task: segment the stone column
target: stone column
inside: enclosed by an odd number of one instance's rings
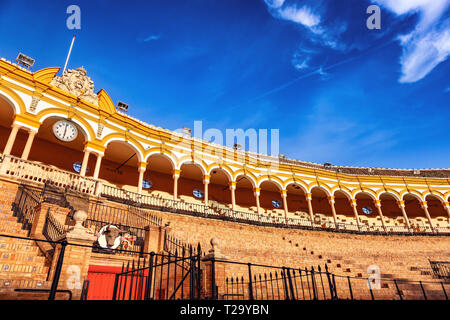
[[[381,207],[381,200],[375,200],[374,203],[377,208],[381,221],[384,231],[387,232],[387,230],[385,224],[383,215]]]
[[[357,199],[351,199],[351,207],[352,205],[354,215],[356,220],[357,226],[359,231],[361,231],[360,226],[360,222],[358,213],[357,208]]]
[[[145,162],[139,162],[138,165],[139,178],[138,179],[138,194],[142,194],[143,182],[144,174],[146,170],[147,163]]]
[[[427,201],[423,201],[422,203],[421,201],[421,205],[425,212],[427,218],[429,222],[431,228],[434,233],[434,228],[431,217],[429,213],[428,208]]]
[[[173,177],[174,181],[173,190],[173,199],[176,200],[178,199],[178,180],[180,176],[181,170],[177,169],[173,170]]]
[[[76,211],[73,217],[76,224],[68,230],[67,234],[63,235],[58,241],[67,241],[68,245],[66,246],[58,287],[59,290],[71,290],[73,295],[72,300],[79,300],[80,298],[83,281],[86,280],[92,252],[92,245],[96,238],[96,237],[87,233],[87,229],[82,226],[82,223],[87,219],[87,213],[83,211]],[[54,275],[61,248],[61,245],[57,245],[53,257],[49,279],[52,282]]]
[[[149,225],[144,228],[145,229],[144,252],[147,253],[153,252],[158,253],[162,252],[164,249],[164,234],[170,232],[171,228],[169,227],[170,223],[169,221],[164,227],[158,226]]]
[[[450,204],[449,202],[445,202],[443,203],[445,210],[446,208],[447,214],[448,212],[449,221],[450,223]]]
[[[332,196],[328,197],[328,198],[332,211],[333,218],[335,226],[335,229],[338,229],[337,220],[336,212],[335,207],[335,200],[334,196]]]
[[[86,174],[87,168],[90,152],[89,150],[85,150],[81,168],[80,173],[80,175],[84,177]]]
[[[282,190],[281,192],[281,196],[283,201],[283,205],[285,216],[286,222],[287,220],[288,213],[287,196],[287,190]]]
[[[216,262],[216,260],[227,261],[230,259],[221,253],[219,247],[219,242],[216,238],[212,238],[210,242],[212,247],[209,251],[207,255],[202,259],[201,264],[202,275],[201,280],[201,299],[209,298],[216,299],[222,299],[218,296],[218,292],[226,293],[226,289],[223,288],[226,286],[226,269],[229,264],[222,262]],[[214,284],[216,288],[213,287]]]
[[[235,211],[236,204],[235,195],[236,185],[236,181],[232,181],[230,184],[231,197],[232,203],[232,210]]]
[[[256,199],[256,203],[258,216],[260,216],[261,212],[260,207],[260,198],[259,200],[260,192],[260,188],[255,188],[254,190],[254,194]]]
[[[314,214],[312,204],[312,193],[307,193],[306,196],[310,218],[313,227],[314,221]]]
[[[210,175],[204,175],[204,181],[203,179],[204,187],[204,203],[207,207],[208,205],[208,188],[210,180]]]
[[[3,152],[4,155],[10,155],[11,151],[13,146],[19,129],[20,129],[20,125],[14,123],[12,126],[12,127],[8,140]]]
[[[21,157],[23,160],[27,160],[31,149],[34,138],[37,133],[37,131],[29,130],[29,135]]]
[[[404,217],[407,227],[410,232],[412,231],[411,228],[410,224],[409,219],[407,216],[405,208],[405,204],[403,200],[402,201],[398,201],[397,203],[399,206],[402,212],[403,217]]]
[[[94,179],[98,179],[101,165],[102,159],[104,155],[105,154],[97,153],[97,158],[94,173],[93,177]]]

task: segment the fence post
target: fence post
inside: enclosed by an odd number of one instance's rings
[[[370,293],[371,295],[372,300],[375,300],[372,289],[370,281],[370,279],[367,279]]]
[[[150,300],[151,291],[151,287],[153,278],[153,267],[155,252],[152,251],[150,254],[149,265],[148,274],[145,292],[145,296],[144,299],[146,300]]]
[[[294,293],[294,289],[290,273],[290,269],[288,268],[287,267],[287,272],[289,284],[290,289],[291,293],[291,296],[292,300],[296,300],[295,294]]]
[[[351,300],[354,300],[352,289],[351,283],[350,276],[347,276],[348,281],[349,289]]]
[[[443,282],[441,282],[441,286],[443,290],[446,300],[448,300],[448,297],[444,286]]]
[[[113,297],[112,299],[113,301],[117,300],[117,293],[119,278],[119,276],[121,275],[117,274],[116,273],[115,278],[113,293]]]
[[[335,276],[333,273],[332,277],[333,283],[334,293],[335,299],[338,299],[337,289],[335,281]]]
[[[419,281],[421,287],[424,297],[425,300],[427,300],[427,298],[424,287],[423,286],[422,281]]]
[[[60,251],[56,267],[55,272],[52,283],[50,293],[48,300],[55,300],[56,293],[58,285],[64,258],[65,249],[67,245],[67,241],[63,241],[61,244],[61,251]]]
[[[335,295],[334,294],[333,285],[331,280],[330,273],[328,270],[328,268],[327,264],[325,264],[325,268],[330,290],[331,299],[334,299]]]
[[[216,289],[215,272],[215,261],[214,257],[212,257],[211,262],[211,281],[212,279],[211,286],[211,290],[212,300],[215,300],[216,298]]]
[[[398,295],[399,295],[401,301],[402,299],[403,301],[403,298],[400,290],[399,289],[396,279],[394,279],[394,283],[396,287]]]
[[[314,267],[311,267],[311,276],[312,282],[313,294],[314,300],[317,300],[317,296],[315,278],[314,271]]]
[[[251,263],[248,263],[248,267],[249,281],[249,300],[254,300],[253,293],[252,278],[251,267]]]

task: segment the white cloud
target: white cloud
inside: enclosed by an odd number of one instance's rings
[[[267,5],[272,8],[278,8],[280,7],[284,4],[285,0],[264,0]]]
[[[151,35],[149,36],[142,41],[146,42],[160,39],[160,36],[158,35]]]
[[[297,8],[296,6],[289,6],[284,8],[278,9],[277,12],[280,18],[286,20],[301,24],[305,26],[310,28],[316,26],[320,23],[320,17],[312,12],[309,8],[305,6],[301,8]]]
[[[398,39],[403,48],[403,52],[400,61],[402,74],[399,81],[403,83],[409,83],[419,81],[429,73],[440,63],[446,60],[450,55],[450,21],[447,19],[441,19],[448,9],[450,2],[447,0],[374,0],[372,1],[386,8],[399,16],[409,14],[418,14],[419,20],[413,31],[407,34],[399,36]]]

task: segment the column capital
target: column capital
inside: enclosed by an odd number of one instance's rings
[[[328,200],[330,203],[334,203],[335,201],[335,197],[334,196],[330,196],[329,195]]]
[[[284,189],[282,190],[281,191],[281,196],[283,197],[287,197],[287,191],[288,190]]]
[[[449,208],[450,206],[450,202],[443,202],[444,207],[445,207]]]
[[[312,200],[312,193],[306,193],[306,196],[307,200]]]
[[[423,208],[428,208],[427,201],[421,201],[420,203]]]
[[[138,162],[138,171],[145,171],[147,166],[147,162]]]
[[[381,200],[374,200],[374,205],[377,207],[381,207]]]
[[[181,170],[179,169],[174,169],[172,172],[174,179],[175,177],[178,178],[180,176],[181,172]]]
[[[231,190],[235,190],[236,188],[236,181],[231,181],[229,184],[229,186]]]
[[[357,206],[357,199],[350,199],[350,202],[351,206]]]
[[[206,184],[210,182],[210,175],[206,174],[203,176],[204,181],[203,179],[204,184]]]
[[[259,196],[261,189],[259,188],[254,188],[253,190],[255,194],[255,195]]]
[[[84,143],[84,146],[85,150],[89,150],[93,153],[100,154],[104,155],[104,153],[106,149],[107,148],[97,143],[91,142],[92,141],[88,141]]]
[[[404,200],[399,200],[401,201],[397,201],[397,204],[401,207],[405,207],[405,203]]]

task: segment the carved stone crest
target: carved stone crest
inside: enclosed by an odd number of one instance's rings
[[[61,77],[57,76],[54,77],[50,84],[70,93],[82,99],[94,104],[98,104],[98,98],[94,91],[94,82],[87,75],[87,71],[82,67],[75,69],[66,70]]]

